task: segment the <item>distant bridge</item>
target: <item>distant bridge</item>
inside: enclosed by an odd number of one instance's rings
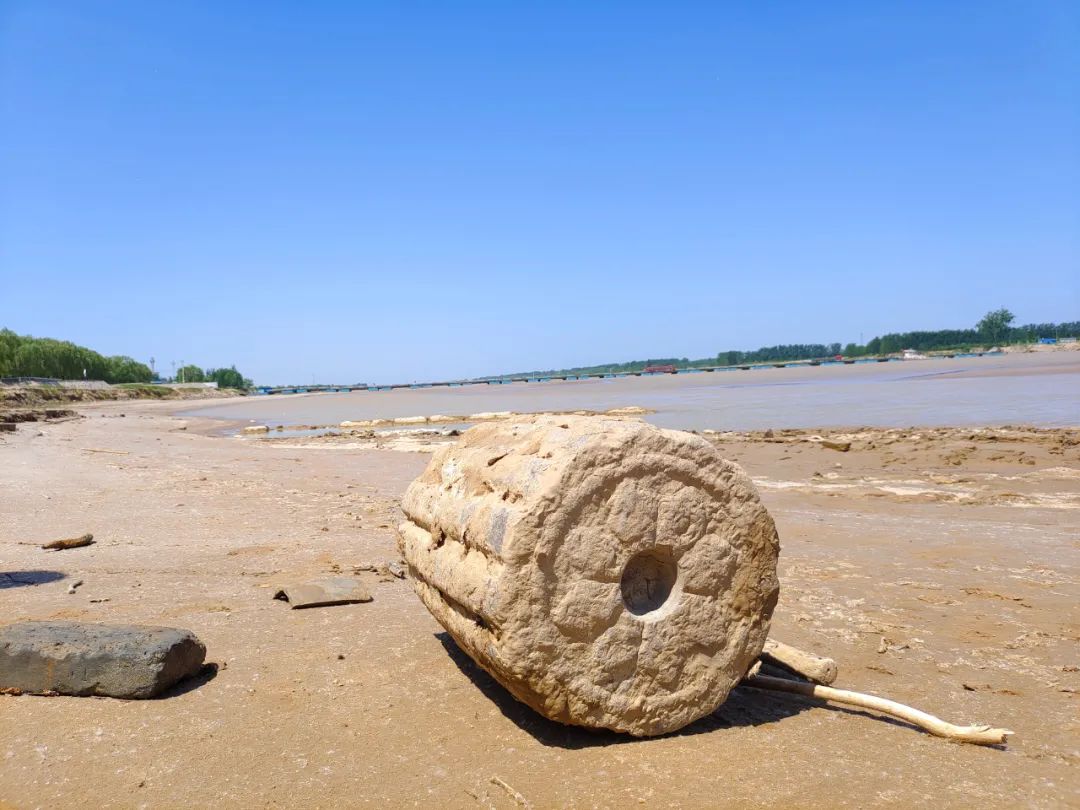
[[[258,386],[254,389],[257,394],[282,394],[375,391],[445,387],[457,387],[469,385],[502,385],[522,382],[526,383],[651,376],[661,376],[675,374],[726,372],[730,371],[796,367],[811,367],[831,365],[847,365],[901,361],[900,357],[862,357],[864,358],[819,359],[732,365],[705,366],[677,368],[673,371],[636,371],[602,372],[582,374],[529,375],[415,383],[403,383],[383,385],[356,384],[350,385],[315,384],[309,385]],[[948,354],[943,357],[965,357],[982,356],[986,352]]]

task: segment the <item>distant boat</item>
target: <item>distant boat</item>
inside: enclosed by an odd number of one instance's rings
[[[927,355],[918,352],[912,349],[904,349],[900,359],[905,360],[924,360],[929,359]]]

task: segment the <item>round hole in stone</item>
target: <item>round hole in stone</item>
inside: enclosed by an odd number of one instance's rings
[[[628,610],[634,615],[643,616],[659,609],[667,602],[675,586],[678,570],[670,549],[666,547],[656,547],[639,553],[630,559],[624,570],[621,581],[622,599]]]

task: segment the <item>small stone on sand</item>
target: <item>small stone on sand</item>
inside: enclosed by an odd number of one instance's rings
[[[133,699],[150,698],[166,690],[182,679],[198,672],[205,657],[205,646],[188,630],[163,627],[100,624],[64,621],[26,621],[0,628],[0,689],[15,689],[31,693],[50,693],[78,696],[101,696]]]

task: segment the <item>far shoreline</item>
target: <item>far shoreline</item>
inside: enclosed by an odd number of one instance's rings
[[[339,393],[306,393],[248,397],[226,401],[187,401],[175,411],[190,416],[202,416],[238,425],[303,426],[335,430],[342,422],[449,415],[464,422],[471,413],[498,411],[525,413],[596,411],[633,406],[651,411],[645,418],[657,426],[686,430],[738,430],[841,428],[855,424],[871,427],[970,427],[1018,424],[1064,428],[1080,425],[1075,402],[1080,401],[1080,352],[1010,354],[966,360],[919,361],[855,366],[773,369],[753,372],[704,373],[593,380]]]

